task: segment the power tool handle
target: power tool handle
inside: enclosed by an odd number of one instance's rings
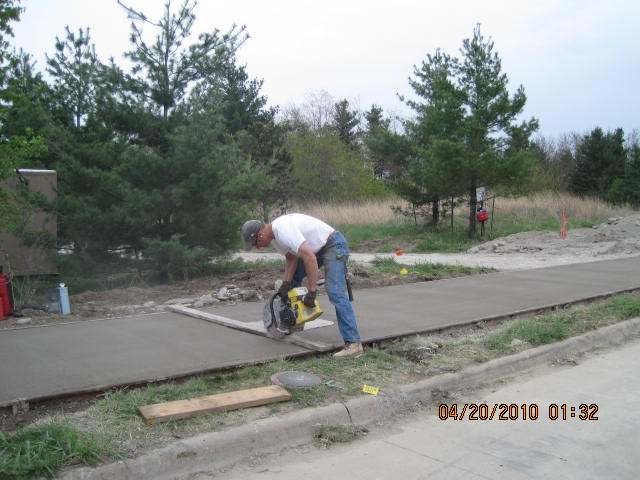
[[[353,302],[353,295],[351,282],[349,278],[347,276],[346,280],[346,284],[348,293],[348,297],[350,302]]]

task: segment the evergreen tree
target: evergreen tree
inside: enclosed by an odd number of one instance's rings
[[[197,41],[187,44],[195,18],[193,1],[186,0],[174,14],[168,1],[161,19],[152,21],[143,13],[122,4],[132,21],[131,50],[127,55],[134,65],[131,74],[126,74],[113,61],[101,71],[99,87],[96,91],[96,114],[87,118],[94,137],[104,141],[101,155],[93,156],[96,166],[74,172],[94,185],[99,178],[105,186],[93,204],[93,217],[100,219],[100,226],[94,230],[107,240],[108,248],[125,247],[154,261],[163,280],[168,278],[203,256],[222,254],[236,241],[240,215],[255,202],[267,181],[264,168],[255,168],[260,163],[276,157],[277,147],[268,144],[277,136],[267,132],[275,114],[264,107],[264,100],[259,94],[260,82],[249,81],[243,69],[235,66],[235,52],[245,39],[244,28],[234,28],[222,35],[217,30],[199,36]],[[155,29],[155,40],[149,44],[143,37],[143,27]],[[114,154],[110,168],[104,162],[110,149]],[[114,199],[107,205],[107,197]],[[112,142],[105,141],[109,134]]]
[[[344,99],[334,104],[333,119],[333,128],[340,139],[350,148],[356,148],[357,132],[357,128],[360,122],[357,111],[350,109],[348,100]]]
[[[398,155],[397,141],[401,138],[391,131],[390,126],[391,120],[384,117],[382,108],[374,104],[369,111],[365,112],[366,128],[363,137],[365,147],[367,160],[373,169],[376,178],[386,180],[390,178],[393,166],[400,162],[396,158]]]
[[[6,37],[13,37],[13,31],[10,23],[18,21],[24,8],[19,6],[21,0],[0,0],[0,85],[1,87],[4,83],[6,68],[5,62],[9,53],[9,43]]]
[[[628,148],[628,160],[625,172],[623,186],[623,201],[630,203],[636,207],[640,207],[640,144],[638,141],[634,141]]]
[[[266,98],[261,92],[263,82],[256,79],[250,79],[245,67],[236,65],[235,57],[231,56],[225,64],[221,64],[215,74],[207,77],[194,91],[187,105],[190,112],[217,112],[225,126],[225,135],[231,135],[256,169],[262,172],[270,180],[261,183],[254,193],[265,221],[269,220],[272,210],[285,211],[292,192],[292,159],[285,147],[285,126],[276,122],[277,109],[268,107]]]
[[[55,49],[56,51],[53,57],[47,57],[48,72],[54,80],[54,91],[62,104],[71,114],[76,128],[80,128],[82,120],[95,108],[95,92],[98,82],[97,77],[101,67],[95,51],[95,47],[91,42],[89,29],[79,29],[77,34],[71,31],[67,25],[66,29],[66,37],[62,39],[56,37]]]
[[[126,10],[132,22],[130,39],[133,49],[126,54],[134,65],[133,78],[148,108],[158,112],[166,122],[170,112],[182,99],[192,83],[216,71],[220,63],[225,64],[247,37],[244,27],[238,28],[234,25],[229,31],[221,35],[218,30],[200,35],[199,40],[188,47],[183,46],[189,37],[195,18],[195,1],[185,0],[177,13],[172,13],[170,1],[166,3],[163,16],[156,22],[149,20],[144,13],[127,6],[118,0],[119,4]],[[151,26],[156,29],[157,33],[153,44],[148,44],[143,37],[143,25]]]
[[[623,177],[625,170],[626,154],[624,146],[624,134],[621,128],[611,132],[604,133],[602,129],[597,127],[579,143],[576,154],[576,163],[571,178],[571,190],[575,193],[582,195],[592,195],[606,198],[610,195],[609,191],[614,181]]]
[[[19,1],[11,0],[1,0],[0,5],[0,100],[0,168],[0,182],[15,176],[17,168],[29,166],[47,151],[41,137],[36,136],[29,124],[16,125],[17,121],[23,121],[23,118],[15,112],[21,105],[30,103],[20,94],[26,91],[30,91],[30,87],[35,83],[42,87],[41,80],[31,73],[33,65],[29,57],[21,52],[13,56],[9,51],[9,44],[7,37],[13,36],[11,22],[18,21],[23,10],[19,5]],[[15,200],[6,189],[0,189],[0,230],[14,230],[19,219],[18,213],[15,207]],[[24,77],[20,74],[26,67],[28,75]],[[20,83],[24,78],[26,85]]]
[[[495,51],[493,40],[484,38],[477,25],[472,37],[464,40],[460,60],[439,51],[429,56],[420,68],[414,70],[415,77],[409,81],[419,100],[406,102],[416,111],[417,119],[407,125],[413,153],[407,169],[419,190],[437,197],[444,189],[448,194],[465,192],[469,200],[469,235],[476,235],[476,188],[482,186],[514,188],[525,182],[535,164],[528,149],[530,136],[539,126],[535,118],[517,125],[516,120],[526,104],[524,89],[521,85],[513,96],[509,96],[507,75],[502,72],[501,60]]]
[[[386,130],[390,129],[390,119],[384,117],[382,107],[377,105],[373,104],[369,111],[365,112],[366,130],[366,134],[371,134],[381,129]]]

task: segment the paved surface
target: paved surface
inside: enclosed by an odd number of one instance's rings
[[[33,327],[0,331],[0,405],[22,398],[33,399],[116,385],[166,378],[304,353],[302,348],[172,313],[153,314],[45,327]],[[426,331],[524,310],[578,300],[617,291],[640,288],[640,256],[627,259],[524,271],[497,273],[480,276],[356,291],[355,306],[364,340],[373,340]],[[256,302],[208,309],[215,313],[241,321],[260,320],[263,304]],[[300,333],[304,337],[340,346],[341,342],[335,326]],[[319,296],[320,301],[327,309],[326,319],[335,319],[327,296]]]
[[[541,412],[537,421],[440,421],[434,412],[412,416],[410,420],[371,434],[367,438],[325,450],[309,447],[286,453],[252,465],[240,465],[227,472],[212,474],[203,472],[189,480],[225,479],[229,480],[255,478],[267,480],[347,478],[368,480],[398,478],[405,480],[484,479],[528,480],[535,479],[637,479],[640,471],[640,434],[640,416],[636,415],[640,407],[640,377],[637,373],[640,366],[640,342],[636,341],[622,348],[592,357],[575,367],[552,370],[543,375],[508,385],[490,394],[473,398],[470,402],[538,404]],[[585,421],[570,417],[570,407],[581,403],[598,404],[597,421]],[[551,421],[548,417],[548,406],[553,403],[567,403],[567,420]]]
[[[244,333],[179,314],[163,313],[47,326],[0,331],[0,405],[19,398],[36,399],[110,386],[178,376],[245,363],[257,362],[288,355],[303,353],[305,349],[259,336]]]
[[[472,322],[488,317],[505,315],[524,310],[574,301],[593,296],[640,286],[640,256],[629,259],[580,264],[542,269],[498,273],[430,282],[356,291],[354,306],[363,338],[368,341]],[[236,306],[210,307],[203,310],[243,321],[249,321],[261,316],[262,305],[255,303],[247,303]],[[337,328],[324,328],[304,333],[305,337],[326,343],[341,344]],[[319,301],[325,310],[324,318],[335,321],[335,313],[325,295],[319,297]]]

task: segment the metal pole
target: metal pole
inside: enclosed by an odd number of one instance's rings
[[[451,230],[453,233],[454,225],[454,196],[452,196],[451,199]]]
[[[493,236],[492,235],[493,222],[495,207],[495,194],[492,199],[491,219],[490,224],[490,230],[489,237]]]

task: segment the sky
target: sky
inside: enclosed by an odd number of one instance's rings
[[[226,0],[200,0],[195,11],[197,18],[192,32],[197,34],[217,28],[224,32],[234,24],[245,25],[250,37],[237,55],[251,75],[264,81],[263,90],[271,105],[283,107],[304,102],[306,95],[324,90],[337,100],[345,98],[364,111],[375,103],[391,114],[407,117],[412,113],[397,95],[411,96],[408,80],[415,67],[438,48],[457,57],[463,40],[471,36],[475,25],[480,22],[483,34],[493,39],[512,92],[520,85],[524,86],[528,99],[522,118],[537,117],[540,122],[539,134],[552,138],[571,132],[585,133],[598,126],[608,130],[620,127],[626,132],[640,128],[640,94],[638,87],[640,76],[640,38],[637,25],[640,19],[640,3],[636,0],[519,0],[385,0]],[[73,30],[88,26],[99,57],[105,62],[111,56],[124,65],[123,53],[129,49],[130,21],[116,0],[23,0],[24,12],[20,22],[14,25],[13,45],[33,55],[39,68],[44,70],[46,54],[52,55],[56,36],[63,37],[67,25]],[[127,0],[126,4],[144,12],[151,19],[159,19],[166,0]],[[179,6],[183,0],[173,0],[172,5]]]

